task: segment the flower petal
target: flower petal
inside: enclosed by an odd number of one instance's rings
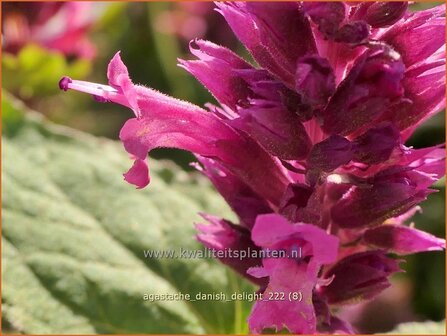
[[[296,183],[289,185],[284,195],[280,205],[279,213],[288,219],[289,221],[294,222],[317,223],[319,220],[321,215],[319,207],[312,207],[313,203],[311,198],[314,194],[315,189],[303,184]]]
[[[312,105],[325,105],[328,99],[335,91],[335,77],[332,68],[327,60],[318,56],[313,55],[303,57],[298,60],[296,71],[296,81],[295,90],[303,96],[303,102]]]
[[[217,6],[236,35],[251,53],[260,66],[266,69],[292,87],[294,86],[294,77],[297,59],[307,53],[316,51],[310,26],[300,9],[299,4],[290,2],[276,3],[245,3],[217,2]]]
[[[346,164],[351,160],[353,155],[351,142],[345,138],[337,135],[333,135],[328,138],[314,145],[307,160],[309,169],[315,169],[327,172],[333,171],[340,166]]]
[[[359,58],[347,76],[339,86],[323,112],[323,123],[322,127],[325,132],[332,134],[348,135],[367,126],[390,108],[394,102],[402,97],[403,93],[403,89],[401,83],[404,73],[404,67],[397,54],[384,49],[380,49],[375,51],[369,51]]]
[[[351,229],[380,224],[387,219],[401,214],[420,202],[424,200],[431,191],[424,189],[421,190],[415,186],[409,185],[406,179],[402,175],[402,182],[395,182],[391,181],[373,184],[370,188],[354,186],[331,208],[331,218],[339,227]]]
[[[128,106],[133,110],[137,117],[141,116],[138,105],[137,97],[137,93],[131,80],[130,79],[129,74],[127,68],[122,61],[120,56],[120,52],[117,52],[109,63],[107,71],[107,76],[109,81],[109,85],[116,89],[125,96],[128,102]]]
[[[301,223],[292,224],[282,216],[277,214],[267,214],[258,216],[254,227],[252,231],[252,238],[256,245],[269,248],[276,246],[287,239],[291,236],[299,237],[313,245],[312,251],[314,258],[313,262],[320,264],[327,264],[332,262],[336,259],[338,244],[338,240],[335,236],[329,235],[323,230],[313,225]]]
[[[391,123],[384,123],[382,124],[370,129],[360,136],[356,138],[353,144],[354,148],[354,161],[361,162],[367,164],[377,164],[389,159],[393,151],[400,143],[400,134],[398,129]]]
[[[246,2],[246,9],[251,15],[258,28],[261,41],[269,50],[273,57],[281,63],[286,65],[288,70],[294,73],[297,61],[300,57],[316,52],[315,44],[309,22],[305,16],[299,4],[292,2],[281,2],[277,3],[269,2]]]
[[[413,131],[415,127],[432,116],[436,113],[441,111],[445,106],[445,60],[428,60],[424,63],[416,64],[406,71],[402,82],[405,92],[405,96],[412,104],[405,103],[394,107],[385,115],[384,119],[390,120],[402,130],[411,127]],[[412,131],[406,133],[407,139]]]
[[[276,106],[254,107],[240,110],[240,117],[231,121],[230,125],[246,132],[260,144],[272,155],[285,160],[297,160],[305,158],[310,150],[311,144],[310,140],[298,116],[294,113],[286,109]]]
[[[403,20],[390,28],[379,38],[392,46],[400,53],[405,64],[408,67],[418,62],[423,61],[439,49],[443,45],[445,45],[445,5],[441,5],[429,9],[412,13]]]
[[[230,50],[207,41],[199,40],[195,40],[190,43],[190,49],[193,54],[199,58],[199,60],[184,61],[180,60],[180,65],[193,75],[211,92],[220,103],[224,104],[233,109],[238,105],[244,105],[248,104],[247,100],[250,92],[247,83],[238,75],[236,70],[245,69],[253,69],[252,66],[240,58]]]
[[[150,180],[149,173],[149,169],[147,164],[145,160],[137,159],[129,170],[129,171],[124,174],[123,175],[125,180],[129,183],[136,185],[138,189],[139,189],[143,188],[149,184]]]
[[[365,243],[397,254],[404,255],[420,252],[441,250],[445,249],[445,240],[436,237],[428,233],[416,229],[401,225],[385,224],[375,228],[369,229],[363,234],[363,239]]]

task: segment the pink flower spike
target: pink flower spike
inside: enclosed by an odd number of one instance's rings
[[[248,323],[250,332],[261,333],[269,329],[299,334],[354,333],[353,327],[338,317],[333,306],[355,303],[375,297],[391,284],[389,278],[399,270],[399,260],[388,257],[388,253],[407,254],[445,248],[444,240],[405,225],[424,200],[436,190],[429,188],[445,174],[445,145],[416,149],[411,148],[406,141],[421,123],[440,111],[445,104],[445,6],[417,12],[409,11],[407,2],[312,2],[216,2],[217,9],[257,63],[247,62],[229,49],[204,40],[195,40],[189,45],[195,60],[179,60],[179,65],[198,79],[218,101],[201,107],[169,96],[148,87],[134,84],[118,52],[110,61],[107,71],[108,84],[104,85],[62,78],[59,84],[61,90],[75,90],[91,94],[97,101],[118,103],[131,109],[135,115],[123,124],[119,136],[125,150],[131,155],[133,166],[123,175],[126,181],[141,189],[149,183],[148,153],[155,148],[175,148],[192,152],[200,162],[194,166],[209,179],[237,216],[236,222],[204,214],[207,225],[197,224],[197,240],[207,248],[219,251],[232,250],[263,252],[248,259],[216,256],[221,262],[258,285],[263,297],[254,304]]]

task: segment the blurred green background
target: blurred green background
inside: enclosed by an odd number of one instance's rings
[[[214,11],[212,3],[182,3],[162,2],[140,3],[100,3],[92,4],[90,10],[94,18],[85,33],[96,48],[96,57],[90,60],[69,55],[65,56],[57,51],[48,49],[30,39],[18,50],[3,53],[2,62],[3,70],[2,87],[24,102],[28,107],[43,114],[51,121],[101,137],[116,139],[123,123],[130,117],[132,112],[114,104],[99,104],[86,95],[75,92],[66,95],[58,89],[57,82],[62,75],[105,84],[107,63],[119,49],[134,82],[146,85],[176,97],[202,105],[207,102],[214,102],[213,98],[193,77],[177,66],[177,58],[191,58],[188,49],[189,40],[195,36],[208,39],[228,47],[247,57],[247,53],[234,37],[221,16]],[[417,320],[441,320],[445,318],[445,253],[427,253],[409,256],[403,267],[407,272],[395,277],[393,289],[387,290],[375,301],[347,310],[343,313],[351,319],[365,332],[378,332],[390,330],[396,323]],[[442,181],[436,185],[440,192],[431,196],[422,206],[424,211],[415,217],[416,227],[441,237],[445,236],[444,217],[445,185]],[[407,144],[419,148],[444,142],[445,114],[441,113],[421,126]],[[188,163],[193,160],[191,155],[183,151],[158,149],[151,153],[151,157],[172,159],[186,170],[190,170]],[[414,10],[432,6],[437,3],[411,5]],[[13,3],[10,8],[3,12],[3,23],[6,16],[14,12]],[[17,11],[27,11],[27,5],[22,5]],[[361,311],[369,311],[366,318],[362,317]]]

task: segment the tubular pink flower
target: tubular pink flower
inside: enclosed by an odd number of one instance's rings
[[[157,147],[173,147],[188,150],[205,157],[216,158],[229,169],[247,183],[254,186],[254,190],[264,197],[273,205],[278,205],[279,199],[287,185],[287,179],[278,168],[277,163],[258,145],[254,141],[233,129],[214,115],[192,104],[166,96],[154,90],[133,84],[130,79],[127,69],[121,60],[118,52],[110,63],[108,69],[109,86],[79,81],[75,81],[65,77],[59,83],[62,90],[72,89],[93,95],[97,100],[114,102],[123,105],[132,109],[136,117],[128,120],[121,129],[120,138],[127,152],[136,158],[134,165],[126,175],[126,180],[140,188],[146,186],[149,182],[149,178],[143,179],[137,169],[148,171],[144,162],[150,150]],[[269,176],[271,183],[266,183],[265,176]],[[137,173],[139,178],[133,178]]]
[[[256,333],[260,333],[264,328],[272,328],[279,332],[284,328],[294,333],[308,334],[316,332],[316,318],[312,300],[312,293],[317,283],[318,273],[322,265],[331,263],[335,261],[338,247],[338,239],[328,234],[323,230],[312,225],[299,223],[291,224],[282,216],[275,214],[259,215],[252,231],[252,238],[255,244],[265,249],[276,251],[282,250],[287,252],[289,256],[277,258],[267,256],[262,262],[262,266],[249,270],[249,274],[262,278],[268,277],[269,281],[263,293],[263,299],[255,303],[250,317],[248,321],[251,330]],[[273,297],[280,292],[284,297]],[[299,251],[295,256],[292,251]]]

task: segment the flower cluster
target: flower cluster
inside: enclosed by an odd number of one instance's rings
[[[180,66],[192,74],[213,94],[220,105],[207,105],[205,109],[132,83],[118,52],[108,65],[108,86],[63,78],[59,84],[62,90],[72,89],[92,94],[97,100],[114,102],[132,109],[135,116],[124,124],[119,136],[126,150],[134,158],[134,164],[124,176],[125,180],[141,189],[149,183],[147,153],[155,147],[174,147],[194,152],[198,160],[197,168],[208,177],[238,216],[237,224],[209,215],[203,217],[210,225],[198,225],[198,239],[209,248],[302,250],[300,258],[249,260],[220,260],[257,284],[263,293],[302,293],[302,300],[269,300],[256,301],[248,321],[250,330],[257,333],[266,329],[287,330],[293,333],[353,333],[352,327],[334,315],[332,307],[372,298],[389,286],[389,276],[400,271],[399,260],[389,254],[402,255],[445,248],[445,241],[405,224],[419,208],[418,204],[434,191],[428,187],[445,174],[443,145],[419,149],[403,145],[418,126],[444,107],[445,75],[445,6],[413,13],[409,11],[407,2],[275,2],[219,3],[215,5],[259,66],[253,66],[226,48],[203,40],[192,40],[190,47],[195,60],[180,60]]]
[[[29,43],[36,43],[50,50],[56,50],[68,56],[73,56],[90,59],[94,57],[96,53],[95,47],[88,39],[86,35],[90,29],[93,22],[92,8],[92,4],[87,2],[39,2],[35,1],[31,3],[23,2],[10,2],[2,4],[2,14],[3,20],[2,25],[3,45],[3,49],[10,53],[16,53],[24,46]]]

